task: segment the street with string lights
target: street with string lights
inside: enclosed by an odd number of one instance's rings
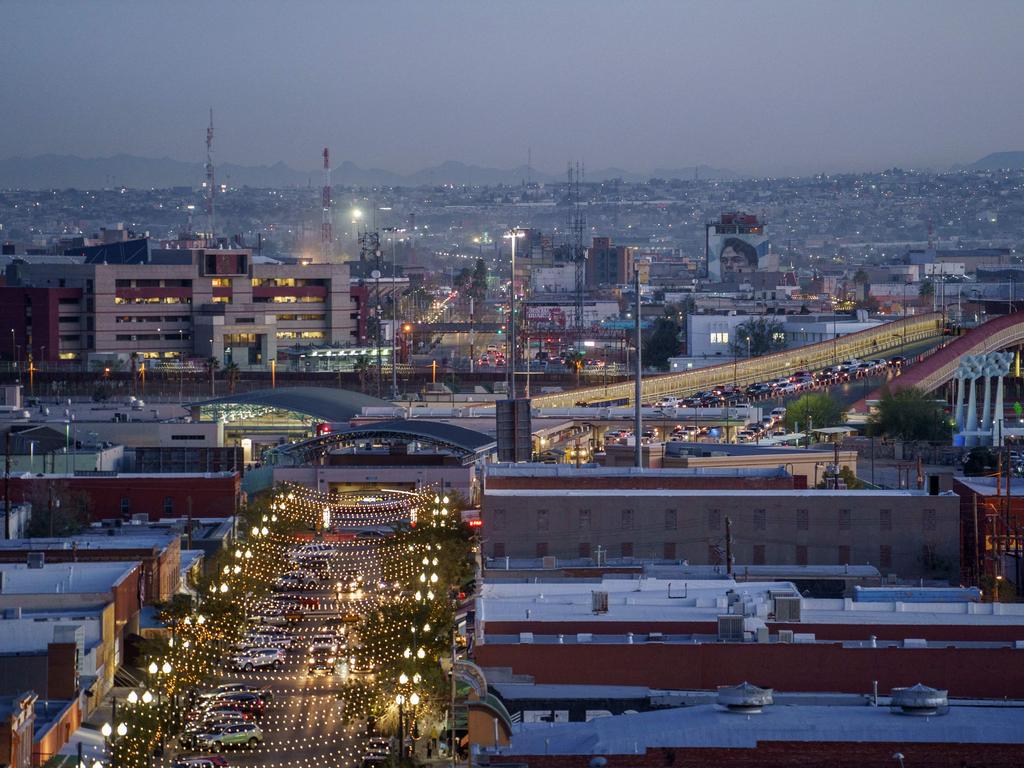
[[[453,589],[466,574],[471,539],[468,530],[447,510],[448,499],[429,492],[380,491],[367,494],[323,494],[298,486],[281,486],[266,503],[246,510],[248,532],[220,556],[201,588],[202,600],[165,606],[162,616],[170,630],[168,638],[153,640],[146,685],[132,690],[111,708],[112,722],[103,724],[104,755],[83,761],[87,768],[206,765],[317,766],[378,766],[408,761],[429,762],[451,754],[453,689],[449,675],[455,655]]]

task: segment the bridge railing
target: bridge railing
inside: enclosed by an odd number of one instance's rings
[[[936,337],[942,333],[942,317],[940,313],[929,313],[895,321],[842,337],[752,359],[741,359],[690,371],[649,377],[643,381],[642,398],[647,401],[709,389],[718,384],[733,383],[740,386],[790,375],[799,370],[818,369],[851,358],[871,358],[901,349],[904,345]],[[634,388],[632,381],[604,386],[593,386],[535,397],[532,401],[533,407],[552,408],[570,407],[579,402],[600,402],[616,400],[632,403]]]

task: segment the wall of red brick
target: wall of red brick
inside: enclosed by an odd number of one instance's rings
[[[94,521],[123,518],[121,507],[121,498],[128,498],[130,507],[129,514],[146,513],[153,522],[164,516],[165,497],[171,497],[176,518],[187,515],[189,497],[192,500],[192,517],[228,517],[235,512],[235,501],[241,488],[239,475],[203,477],[166,475],[149,477],[121,476],[56,478],[44,477],[10,478],[12,500],[17,503],[32,495],[33,483],[41,486],[37,492],[45,499],[47,483],[54,482],[74,493],[82,492],[90,498],[92,505],[92,517]]]
[[[1022,764],[1020,746],[1004,744],[941,744],[838,742],[762,742],[754,749],[728,748],[684,748],[652,749],[641,755],[604,755],[608,768],[768,768],[891,768],[896,765],[892,755],[898,751],[904,755],[906,766],[916,768],[1019,768]],[[531,768],[587,768],[593,755],[516,755],[491,758],[491,766],[513,763],[526,764]]]
[[[1007,648],[934,648],[930,649],[870,648],[847,649],[838,644],[804,644],[708,643],[704,644],[580,645],[483,644],[474,648],[474,662],[483,667],[509,667],[514,673],[531,675],[537,683],[638,685],[667,689],[712,689],[745,681],[784,691],[802,691],[866,693],[872,691],[872,681],[878,680],[880,691],[921,683],[948,690],[953,697],[1024,698],[1024,651]]]
[[[656,473],[649,476],[632,477],[628,476],[617,476],[578,478],[535,476],[523,477],[513,477],[489,476],[485,482],[488,489],[580,489],[584,490],[605,489],[641,489],[764,490],[768,489],[787,490],[796,488],[793,477],[759,477],[753,478],[706,476],[675,476]]]
[[[781,630],[791,630],[797,633],[812,633],[820,640],[867,640],[873,635],[879,640],[902,640],[910,638],[922,638],[935,641],[976,641],[1011,642],[1024,639],[1024,622],[1017,625],[962,625],[868,624],[864,623],[840,624],[785,623],[770,622],[768,626],[772,635]],[[552,635],[563,634],[570,638],[580,633],[623,635],[629,632],[639,635],[657,631],[667,634],[690,634],[717,635],[717,624],[713,622],[672,622],[628,621],[614,622],[524,621],[486,621],[486,634],[505,635],[517,635],[522,632],[531,632],[537,635]]]

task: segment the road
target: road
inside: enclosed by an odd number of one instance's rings
[[[370,541],[349,544],[328,558],[328,575],[321,579],[318,586],[305,589],[300,593],[275,595],[278,602],[302,599],[307,604],[316,598],[320,608],[308,612],[301,621],[287,626],[292,640],[285,663],[278,670],[226,671],[218,683],[240,682],[271,688],[273,700],[260,722],[265,740],[256,748],[221,751],[231,766],[292,766],[314,768],[350,768],[360,765],[364,753],[366,726],[362,720],[346,726],[343,720],[345,710],[344,685],[349,676],[346,649],[338,650],[339,664],[335,674],[310,675],[307,669],[306,659],[311,635],[327,632],[345,636],[349,647],[358,642],[351,622],[345,623],[341,616],[361,613],[377,603],[378,595],[370,585],[351,595],[336,596],[334,585],[344,573],[361,573],[365,585],[376,584],[380,571],[376,551],[384,542]],[[201,754],[195,751],[183,750],[182,754]],[[164,764],[172,765],[169,755]]]

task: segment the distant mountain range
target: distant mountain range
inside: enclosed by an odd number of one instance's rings
[[[187,186],[197,186],[206,178],[203,163],[191,163],[165,158],[146,158],[123,154],[102,158],[84,158],[73,155],[48,154],[31,157],[14,157],[0,160],[0,188],[42,189],[55,188],[91,189],[124,186],[133,188]],[[548,183],[563,182],[566,176],[546,173],[525,166],[509,169],[491,168],[450,161],[406,175],[378,168],[363,168],[349,160],[332,169],[333,184],[340,186],[430,186],[444,184],[469,185],[517,185],[527,180]],[[237,186],[271,187],[320,186],[320,171],[301,171],[279,162],[272,165],[249,166],[226,163],[216,166],[216,177],[219,182]],[[719,180],[741,178],[736,172],[702,165],[696,168],[656,169],[648,173],[639,173],[617,168],[586,170],[585,181],[596,182],[617,178],[627,181],[644,181],[650,178],[714,179]]]
[[[962,167],[971,170],[1019,169],[1024,169],[1024,151],[1004,151],[990,154],[970,164]]]

